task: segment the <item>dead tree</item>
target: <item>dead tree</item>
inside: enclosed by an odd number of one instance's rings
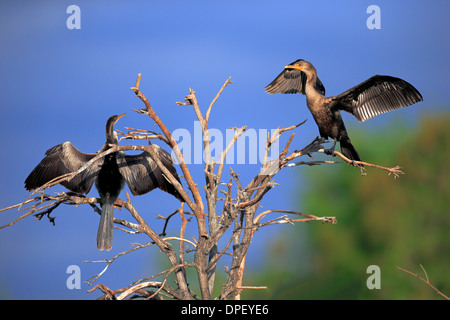
[[[164,142],[172,149],[187,184],[188,191],[181,185],[154,155],[152,144],[115,147],[96,156],[93,161],[112,152],[132,150],[143,150],[152,154],[159,168],[182,196],[184,201],[176,211],[167,216],[163,232],[159,234],[145,221],[133,205],[127,192],[125,200],[117,200],[114,205],[126,209],[136,222],[115,218],[113,223],[125,227],[129,233],[142,233],[149,237],[149,242],[145,244],[135,244],[128,250],[118,254],[110,260],[95,261],[106,263],[104,270],[87,281],[90,285],[94,284],[116,259],[121,258],[128,253],[146,247],[156,245],[167,258],[170,263],[170,268],[144,279],[140,279],[127,287],[113,290],[101,284],[96,284],[90,291],[98,289],[104,292],[102,299],[130,299],[134,298],[159,299],[239,299],[242,289],[260,289],[265,287],[243,285],[246,256],[255,231],[266,226],[277,224],[318,221],[337,224],[335,217],[321,217],[289,210],[272,209],[260,212],[260,203],[268,192],[276,186],[274,178],[280,170],[297,165],[314,165],[336,163],[336,160],[314,161],[312,154],[326,152],[318,138],[302,149],[289,151],[295,134],[291,134],[284,147],[277,157],[269,160],[268,156],[272,147],[282,134],[297,129],[302,123],[285,128],[280,128],[267,138],[262,169],[246,184],[240,180],[239,175],[230,168],[230,177],[224,182],[223,176],[226,155],[247,128],[234,128],[234,136],[215,162],[211,155],[208,124],[213,106],[226,86],[233,82],[227,79],[203,115],[194,91],[190,89],[184,101],[176,104],[192,107],[201,125],[203,140],[205,182],[203,188],[206,204],[202,201],[200,183],[194,181],[177,143],[169,130],[158,116],[145,96],[139,89],[141,77],[139,73],[135,87],[130,88],[146,107],[135,111],[148,116],[157,124],[162,133],[145,130],[129,128],[127,133],[121,132],[123,139],[145,140],[158,139]],[[87,167],[89,163],[77,171],[59,177],[47,183],[33,193],[20,204],[2,209],[2,211],[18,207],[24,209],[25,213],[10,223],[1,227],[11,226],[23,218],[33,215],[39,220],[46,216],[53,222],[53,218],[49,215],[61,204],[72,205],[89,204],[97,214],[101,212],[98,206],[99,199],[68,192],[52,196],[45,193],[46,189],[65,180],[69,180]],[[226,281],[222,284],[220,296],[212,297],[217,264],[225,254],[232,256],[231,263],[227,268]],[[402,173],[399,167],[387,168],[364,162],[351,161],[337,151],[333,153],[347,163],[359,168],[362,174],[365,167],[375,167],[386,171],[396,177]],[[165,237],[166,224],[177,214],[182,222],[179,234]],[[195,268],[200,292],[194,292],[188,285],[186,268]],[[189,220],[194,220],[188,227],[196,229],[198,241],[192,241],[185,238],[185,232]],[[193,261],[188,261],[185,256],[188,244],[195,252]],[[167,283],[170,275],[175,275],[175,285]],[[178,240],[178,253],[169,241]],[[226,244],[222,247],[218,247],[219,239],[226,239]],[[306,157],[307,161],[296,161],[301,157]],[[273,213],[277,216],[269,218]]]

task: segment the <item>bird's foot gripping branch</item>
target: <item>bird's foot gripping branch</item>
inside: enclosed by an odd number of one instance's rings
[[[224,177],[225,156],[246,130],[246,126],[234,129],[234,135],[220,155],[217,162],[212,161],[209,131],[209,120],[215,103],[225,88],[232,83],[228,78],[203,114],[193,89],[178,106],[191,107],[201,125],[205,163],[202,171],[206,182],[194,181],[191,170],[183,159],[183,154],[171,133],[140,89],[141,74],[132,90],[146,107],[135,111],[149,117],[158,127],[161,133],[136,128],[121,136],[125,139],[147,139],[148,145],[120,146],[114,125],[121,116],[110,117],[106,126],[106,144],[95,154],[80,153],[69,141],[47,150],[46,156],[26,180],[27,189],[33,190],[29,197],[21,203],[1,210],[19,208],[26,212],[1,228],[11,226],[22,219],[33,215],[39,219],[47,215],[53,223],[55,210],[62,205],[88,205],[106,221],[100,223],[98,249],[111,249],[113,225],[120,226],[115,232],[127,232],[131,238],[137,233],[147,235],[148,243],[138,244],[130,238],[131,249],[116,254],[112,259],[92,262],[107,264],[103,270],[89,279],[89,285],[93,286],[115,260],[126,258],[126,254],[148,247],[157,247],[156,251],[164,255],[169,263],[169,268],[143,278],[124,288],[112,289],[102,284],[96,284],[90,291],[101,290],[103,299],[153,298],[158,299],[239,299],[243,289],[262,289],[266,287],[243,285],[245,265],[248,249],[257,230],[270,225],[288,224],[317,221],[323,223],[338,223],[334,216],[320,216],[282,209],[260,210],[260,205],[266,194],[278,185],[273,178],[283,169],[300,165],[336,164],[336,160],[310,160],[315,153],[323,153],[322,140],[318,139],[301,149],[290,151],[295,135],[292,131],[298,129],[303,123],[276,130],[266,138],[265,155],[269,154],[274,144],[287,132],[292,132],[284,143],[284,147],[275,160],[265,156],[261,167],[255,168],[254,177],[246,182],[230,167],[228,179]],[[149,220],[156,218],[148,214],[151,209],[151,203],[145,208],[135,208],[127,191],[125,201],[119,198],[120,192],[126,183],[134,196],[142,195],[157,188],[172,194],[176,209],[162,217],[165,221],[163,230],[155,231]],[[346,163],[378,168],[398,176],[401,172],[398,167],[387,168],[349,158],[337,151],[333,154],[343,159]],[[163,141],[173,152],[182,173],[179,177],[169,153],[157,145],[150,143],[151,140]],[[49,196],[46,190],[59,183],[72,191]],[[129,220],[113,218],[113,207],[120,207],[129,212]],[[167,225],[177,218],[181,221],[179,232],[167,235]],[[216,265],[226,265],[220,286],[216,282]],[[86,196],[94,182],[99,193],[99,198]],[[187,227],[195,234],[194,240],[186,239]],[[129,150],[141,150],[139,155],[126,155]],[[146,211],[146,218],[141,217],[140,210]],[[195,273],[185,271],[192,268]]]

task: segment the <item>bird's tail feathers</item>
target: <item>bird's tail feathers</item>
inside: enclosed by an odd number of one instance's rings
[[[361,161],[361,159],[358,153],[354,147],[351,143],[349,138],[344,138],[346,139],[342,139],[340,142],[341,151],[343,155],[351,160],[357,161]]]
[[[100,250],[109,250],[112,248],[113,228],[113,202],[107,202],[102,205],[102,210],[97,236],[97,248]]]

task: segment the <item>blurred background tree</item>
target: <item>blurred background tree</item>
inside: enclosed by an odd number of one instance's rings
[[[408,123],[404,120],[395,120],[387,125],[383,132],[352,129],[352,140],[365,161],[389,166],[400,165],[406,174],[395,180],[383,171],[367,168],[368,175],[363,177],[356,173],[354,168],[344,165],[312,167],[302,171],[302,192],[299,198],[299,210],[317,215],[336,216],[338,224],[297,224],[283,231],[283,235],[274,240],[269,253],[270,261],[259,270],[246,271],[243,282],[268,286],[267,290],[245,290],[242,299],[443,299],[420,280],[397,269],[396,265],[424,276],[419,264],[425,268],[431,283],[444,294],[450,294],[450,217],[449,213],[450,185],[449,165],[450,153],[450,116],[446,113],[425,116],[416,124]],[[366,268],[371,265],[378,265],[381,270],[381,289],[369,290],[366,285],[367,277]]]

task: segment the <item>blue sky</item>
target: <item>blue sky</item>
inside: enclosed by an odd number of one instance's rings
[[[0,204],[1,208],[21,202],[28,196],[22,182],[51,146],[70,140],[82,152],[95,152],[105,143],[104,126],[108,116],[128,112],[115,127],[122,131],[126,126],[154,130],[158,128],[145,116],[136,114],[130,109],[144,107],[129,88],[135,84],[137,73],[142,73],[141,89],[151,102],[154,109],[170,130],[183,129],[193,132],[195,115],[191,107],[178,107],[174,102],[183,100],[190,87],[196,91],[203,113],[225,80],[229,77],[235,82],[226,88],[212,112],[210,126],[224,132],[227,128],[246,125],[256,131],[289,126],[308,119],[305,125],[296,130],[295,147],[301,148],[319,134],[306,106],[304,97],[299,95],[267,95],[263,89],[287,64],[301,57],[313,63],[329,95],[337,94],[376,74],[386,74],[403,78],[419,89],[425,101],[417,105],[381,116],[362,124],[349,115],[343,115],[351,135],[352,129],[382,130],[401,114],[413,122],[424,114],[448,109],[449,31],[448,15],[450,7],[449,1],[378,1],[164,1],[40,1],[0,2],[0,77],[1,115]],[[45,221],[23,220],[12,227],[0,230],[0,297],[22,299],[93,299],[99,294],[87,294],[88,286],[83,283],[81,290],[68,290],[66,268],[73,264],[81,266],[82,281],[103,269],[103,264],[89,264],[81,261],[109,258],[128,247],[131,242],[145,241],[144,236],[134,237],[115,230],[113,251],[107,253],[97,251],[95,244],[98,216],[88,207],[64,207],[55,210],[56,227]],[[114,289],[125,286],[137,279],[158,272],[158,248],[150,248],[117,261],[99,281]],[[276,179],[280,186],[270,192],[263,201],[264,209],[300,210],[298,189],[303,167],[280,172]],[[155,213],[166,215],[176,209],[177,202],[159,190],[134,199],[133,203],[158,231],[163,223],[155,218]],[[259,231],[249,252],[249,268],[258,268],[267,259],[262,247],[270,242],[267,235],[276,236],[290,226],[279,226]],[[67,6],[77,4],[81,10],[81,30],[69,30],[66,26]],[[366,25],[368,5],[377,4],[381,10],[381,30],[369,30]],[[259,171],[259,165],[236,165],[232,166],[245,184]],[[0,225],[6,224],[21,214],[15,210],[0,213]],[[203,183],[202,165],[193,165],[189,167],[198,183]],[[115,216],[133,220],[125,211],[115,210]],[[174,220],[171,231],[176,232],[179,223]],[[47,192],[63,191],[61,186]],[[89,196],[98,196],[94,187]],[[223,180],[230,179],[226,169]]]

